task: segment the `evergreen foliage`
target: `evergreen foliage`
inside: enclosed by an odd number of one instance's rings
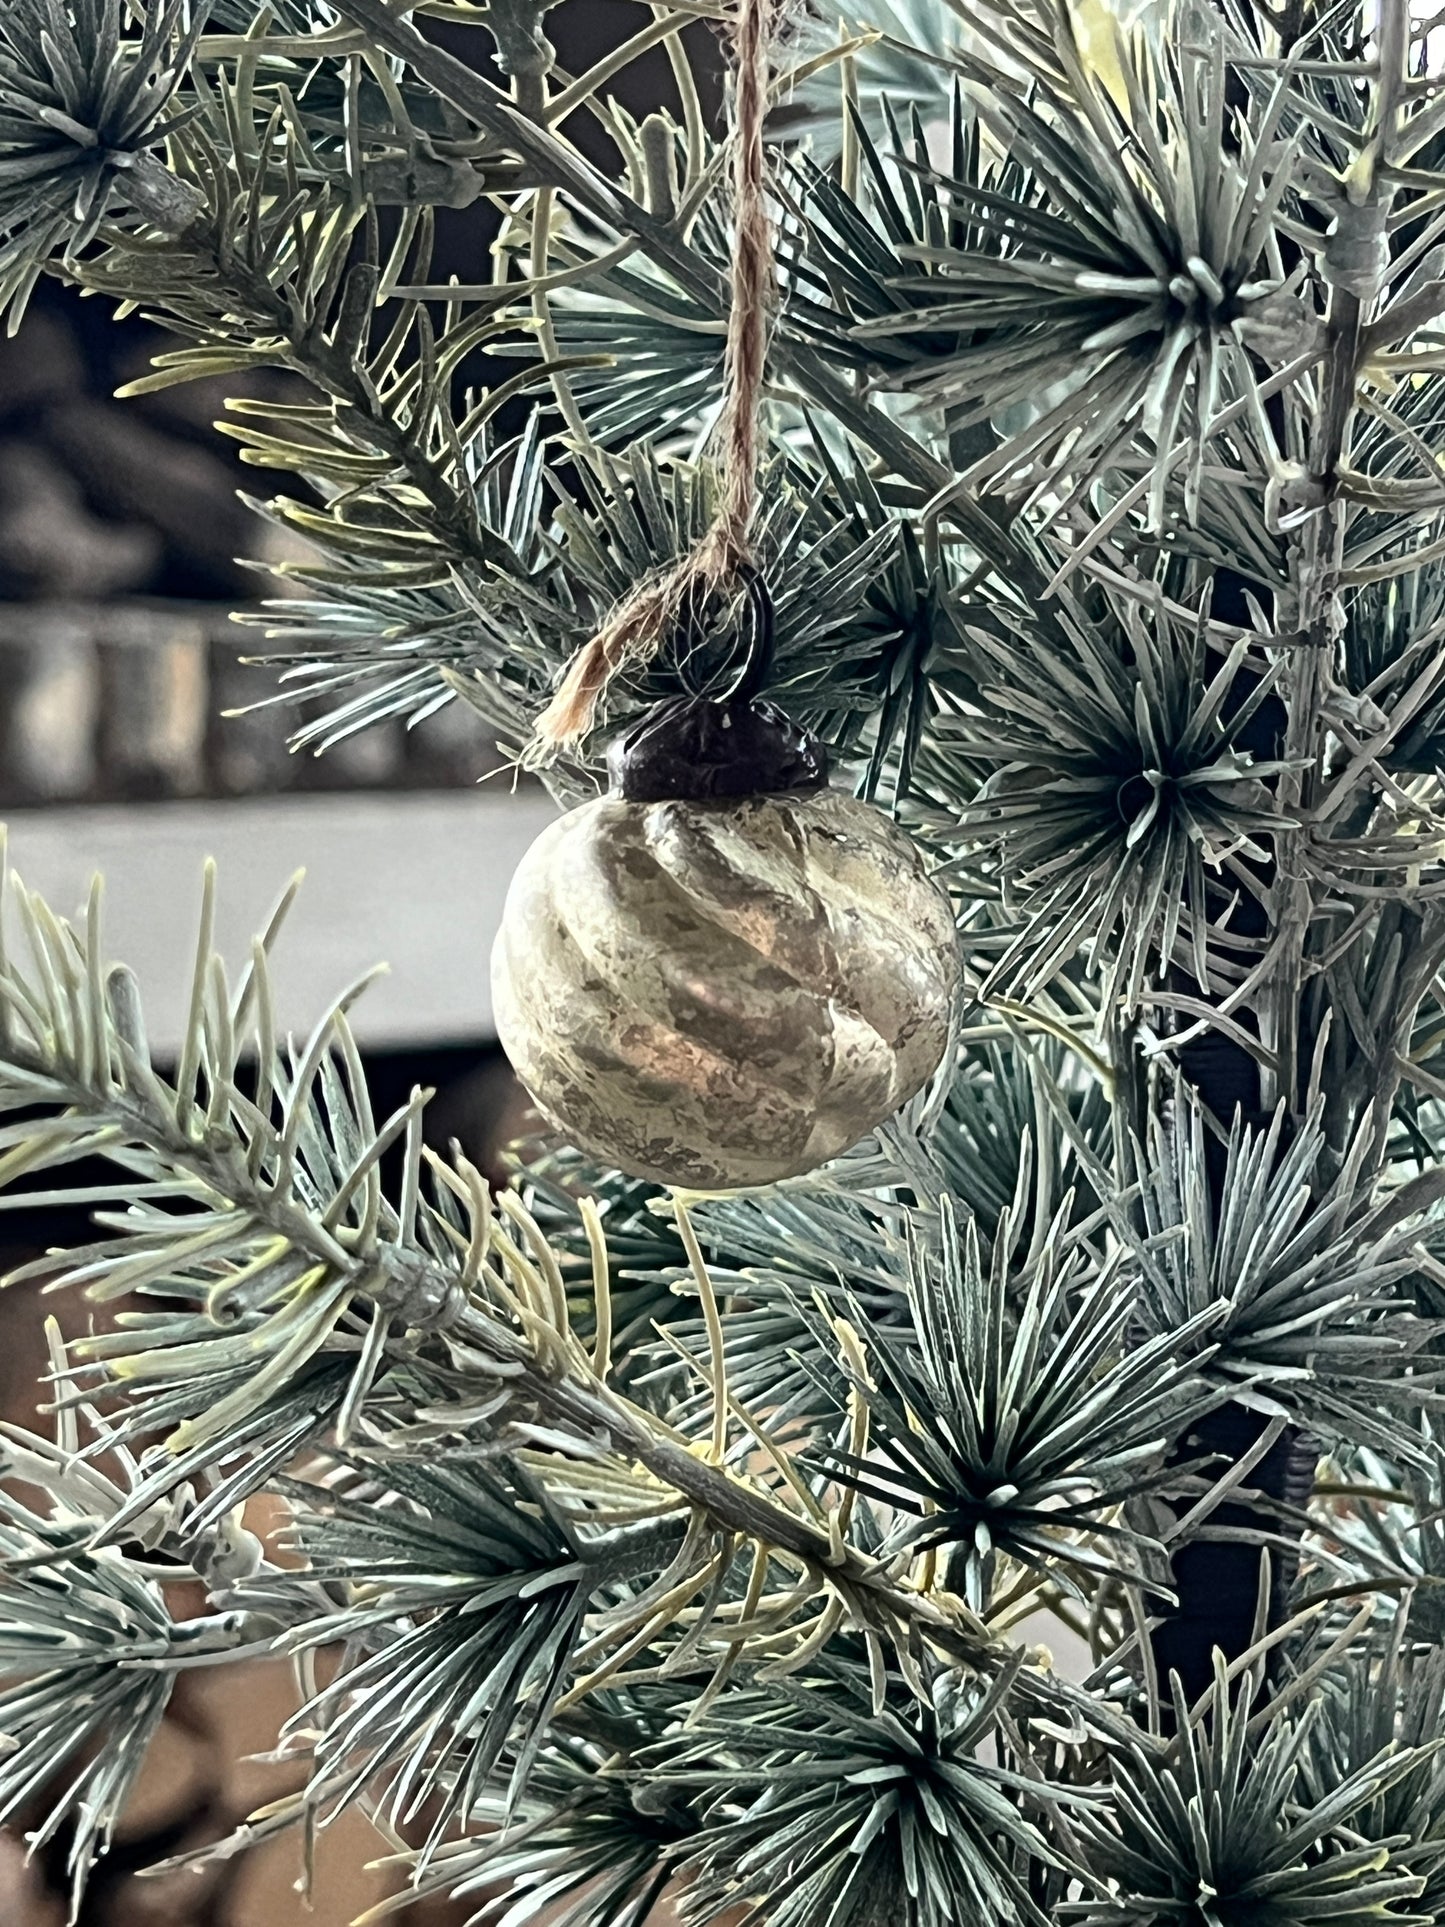
[[[1010,1927],[1032,1921],[1231,1927],[1445,1921],[1445,1530],[1445,907],[1445,484],[1445,44],[1405,6],[1254,0],[797,0],[775,75],[777,267],[758,554],[778,616],[770,695],[826,737],[840,775],[914,831],[955,897],[967,980],[954,1054],[919,1100],[827,1169],[755,1194],[662,1194],[554,1145],[524,1146],[506,1192],[423,1146],[422,1094],[376,1119],[341,997],[309,1037],[288,1036],[268,968],[291,892],[237,973],[213,953],[214,879],[205,879],[187,1043],[175,1067],[154,1060],[134,979],[105,955],[99,888],[75,928],[9,877],[0,956],[0,1186],[95,1208],[95,1240],[39,1268],[119,1313],[54,1356],[55,1439],[6,1430],[0,1549],[0,1810],[70,1827],[77,1901],[183,1667],[292,1652],[308,1694],[286,1737],[311,1763],[305,1792],[256,1824],[300,1828],[361,1807],[418,1894],[456,1893],[492,1926],[640,1927],[669,1886],[689,1927]],[[486,742],[518,754],[567,660],[623,594],[688,550],[710,518],[728,240],[725,146],[693,76],[724,0],[661,0],[591,73],[559,70],[539,0],[17,0],[0,10],[0,296],[14,324],[42,271],[162,320],[181,341],[136,388],[268,366],[296,377],[286,400],[234,402],[223,427],[282,490],[255,505],[311,544],[289,596],[259,617],[286,696],[328,696],[305,744],[464,701]],[[620,677],[595,737],[547,778],[564,802],[593,793],[607,734],[651,700],[723,671],[733,640],[724,617],[700,650]],[[462,208],[497,218],[485,279],[436,279],[436,237]],[[617,74],[662,47],[677,99],[639,124],[611,97]],[[258,1491],[285,1498],[299,1560],[275,1561],[240,1516]],[[572,139],[584,120],[611,145],[605,168]],[[209,1608],[179,1617],[187,1577]]]

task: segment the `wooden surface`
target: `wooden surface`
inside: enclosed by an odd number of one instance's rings
[[[8,821],[12,865],[60,914],[72,916],[82,907],[92,872],[104,875],[106,954],[136,970],[144,993],[149,1033],[158,1052],[173,1053],[183,1033],[203,862],[213,855],[220,871],[217,940],[231,970],[239,971],[276,898],[298,867],[308,873],[275,955],[278,1015],[285,1028],[304,1033],[333,997],[375,962],[391,967],[352,1010],[357,1038],[370,1049],[472,1042],[493,1037],[487,963],[507,884],[522,852],[555,811],[538,791],[510,796],[498,784],[458,791],[350,793],[12,811]]]

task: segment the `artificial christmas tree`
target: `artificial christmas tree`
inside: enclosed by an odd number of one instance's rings
[[[280,657],[293,689],[332,696],[331,737],[457,700],[572,806],[596,796],[609,739],[660,704],[731,688],[759,582],[774,626],[763,699],[825,746],[838,784],[899,824],[954,905],[963,975],[946,1062],[923,1091],[841,1156],[772,1188],[673,1191],[539,1140],[504,1193],[423,1148],[417,1101],[375,1120],[341,1002],[309,1037],[285,1043],[266,962],[280,916],[233,977],[213,954],[207,881],[187,1045],[174,1068],[152,1063],[134,979],[105,961],[98,895],[75,930],[14,883],[0,984],[3,1178],[98,1205],[96,1241],[46,1265],[120,1315],[57,1355],[57,1440],[8,1440],[0,1798],[69,1826],[76,1893],[126,1799],[178,1672],[263,1650],[294,1653],[309,1696],[284,1738],[312,1764],[306,1792],[255,1824],[303,1831],[352,1806],[370,1813],[419,1894],[456,1893],[482,1921],[642,1927],[666,1889],[693,1927],[928,1927],[1065,1920],[1209,1927],[1445,1919],[1441,1336],[1445,965],[1441,793],[1445,54],[1405,7],[1158,0],[1126,16],[1089,0],[658,3],[595,69],[561,72],[539,2],[13,0],[0,17],[0,284],[14,313],[42,270],[158,316],[187,340],[144,384],[276,366],[307,383],[310,401],[241,401],[227,425],[253,464],[297,479],[262,509],[313,543]],[[677,102],[637,123],[608,96],[615,74],[655,46],[669,54]],[[449,218],[483,204],[498,218],[485,275],[433,274]],[[723,22],[738,78],[732,129],[711,126],[692,74]],[[302,1562],[273,1560],[241,1515],[263,1491],[284,1497]],[[771,186],[762,177],[761,92],[773,104]]]

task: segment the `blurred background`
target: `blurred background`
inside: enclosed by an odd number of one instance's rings
[[[494,1176],[526,1112],[493,1036],[486,972],[491,940],[512,866],[552,811],[540,789],[512,786],[476,717],[457,701],[409,733],[400,725],[372,728],[319,757],[289,753],[285,739],[306,717],[294,705],[249,708],[277,694],[274,674],[240,660],[265,648],[231,613],[281,590],[243,561],[279,561],[279,533],[243,506],[238,489],[264,494],[264,476],[242,468],[212,426],[229,394],[277,395],[284,376],[224,377],[121,402],[113,394],[173,343],[155,326],[46,282],[16,337],[0,341],[0,805],[16,870],[63,915],[78,910],[95,870],[105,875],[107,951],[138,971],[158,1052],[174,1050],[183,1027],[202,863],[213,855],[220,873],[219,946],[240,958],[290,876],[304,865],[308,876],[276,958],[282,1021],[302,1033],[337,992],[378,960],[391,970],[353,1009],[354,1025],[381,1115],[419,1084],[436,1087],[428,1135],[441,1146],[454,1137]],[[121,1836],[93,1880],[77,1927],[339,1927],[391,1891],[385,1874],[368,1868],[382,1843],[354,1817],[322,1836],[309,1911],[297,1892],[301,1842],[291,1835],[204,1868],[145,1879],[138,1867],[228,1833],[257,1805],[299,1784],[299,1767],[260,1761],[294,1702],[287,1665],[187,1673]],[[43,1312],[74,1328],[86,1312],[28,1290],[1,1300],[0,1415],[42,1428]],[[23,1817],[0,1837],[0,1923],[60,1927],[66,1838],[27,1863]],[[645,23],[645,10],[626,0],[562,0],[546,21],[562,70],[574,76]],[[86,1238],[82,1215],[15,1210],[0,1220],[0,1269]],[[436,278],[483,279],[496,216],[474,207],[440,225]],[[659,51],[620,75],[613,92],[636,115],[677,104],[665,58]],[[717,107],[718,47],[701,23],[693,51]],[[458,54],[488,72],[485,34],[438,32]],[[575,122],[567,130],[603,168],[615,162],[602,130]],[[467,1912],[425,1907],[407,1916],[421,1927],[449,1927]]]

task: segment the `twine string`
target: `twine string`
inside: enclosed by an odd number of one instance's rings
[[[719,575],[732,578],[750,558],[750,529],[756,503],[761,399],[764,380],[769,310],[774,290],[773,238],[766,202],[766,154],[763,132],[767,109],[770,40],[773,24],[773,0],[740,0],[735,30],[735,140],[732,171],[734,230],[730,267],[730,295],[724,367],[725,396],[720,421],[722,487],[718,515],[703,546],[715,549]]]
[[[751,532],[757,497],[761,408],[770,310],[774,288],[773,236],[766,203],[767,168],[763,130],[767,109],[770,47],[779,0],[738,0],[733,22],[734,108],[731,178],[733,216],[723,400],[717,431],[721,478],[715,518],[696,546],[662,575],[648,579],[620,601],[574,658],[538,722],[524,761],[535,768],[576,746],[592,730],[606,689],[625,665],[649,659],[661,647],[685,604],[731,588],[751,567]]]

